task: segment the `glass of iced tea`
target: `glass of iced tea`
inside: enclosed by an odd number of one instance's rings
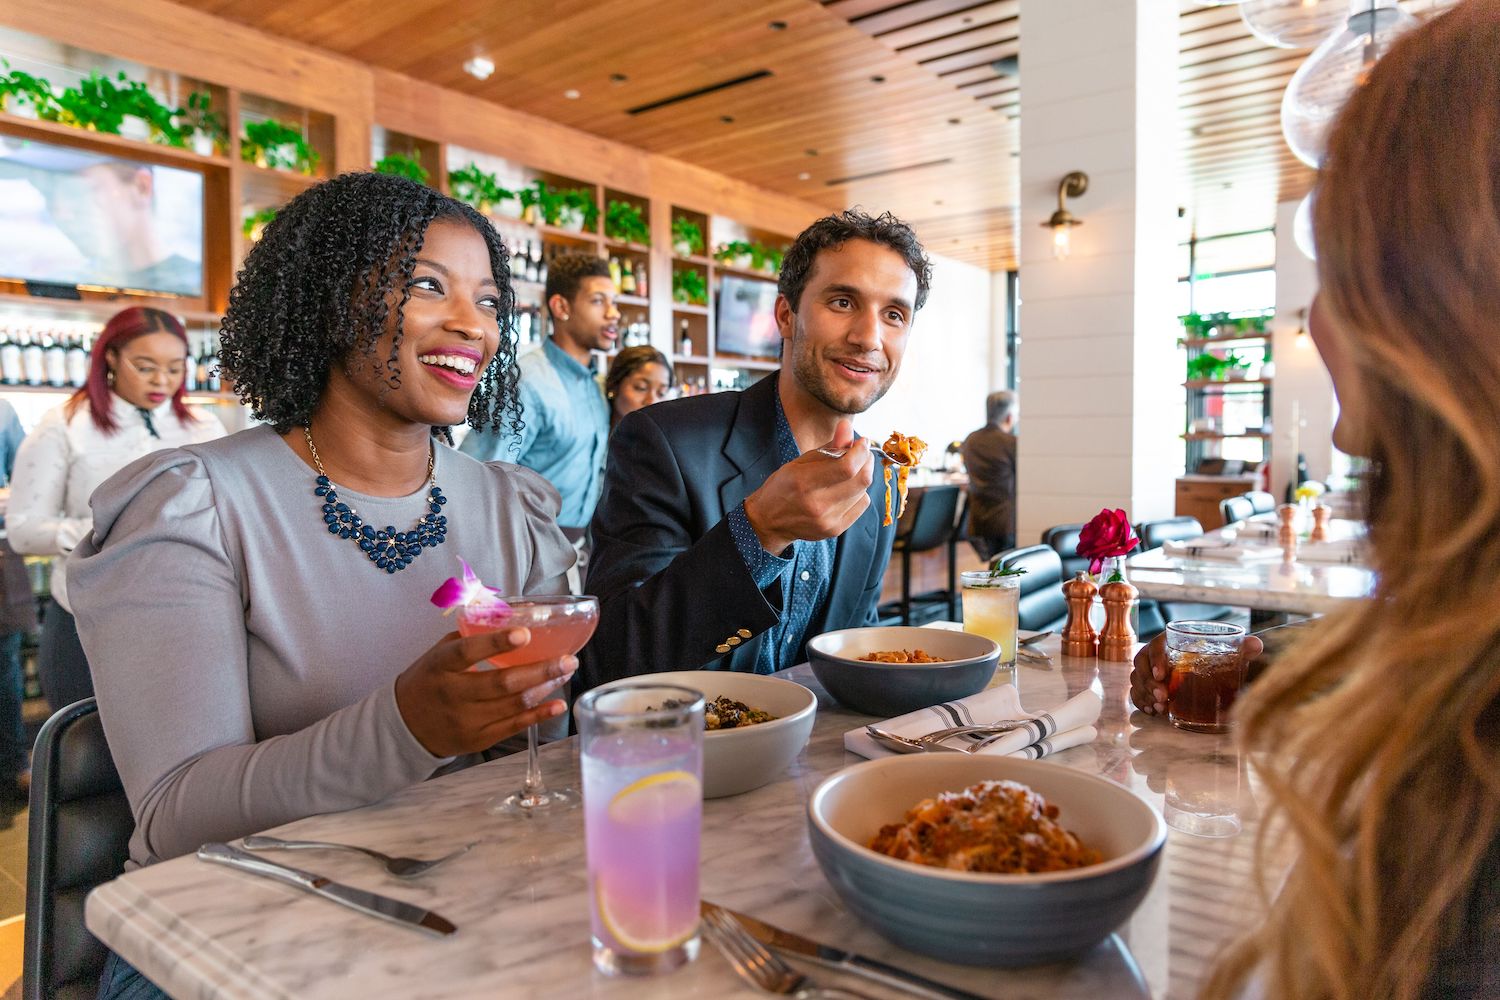
[[[1241,626],[1222,622],[1174,621],[1167,624],[1166,651],[1169,669],[1167,711],[1169,721],[1178,728],[1196,732],[1221,733],[1229,730],[1229,712],[1243,684],[1245,673],[1240,650],[1247,631]]]
[[[703,694],[691,689],[646,682],[590,691],[577,704],[584,796],[584,817],[594,965],[604,974],[651,974],[668,971],[694,959],[699,948],[699,872],[702,802]]]
[[[1000,646],[1000,655],[998,664],[1001,669],[1013,669],[1017,658],[1018,604],[1021,578],[1019,574],[997,576],[986,570],[961,573],[963,620],[964,631],[990,638]]]
[[[487,665],[498,668],[537,663],[576,653],[588,642],[598,623],[599,607],[596,596],[534,595],[503,598],[504,604],[469,604],[460,609],[458,623],[460,634],[468,636],[501,629],[528,628],[531,640],[525,646],[488,658]],[[528,815],[576,807],[579,795],[571,788],[547,789],[541,776],[537,747],[537,726],[528,727],[528,773],[523,787],[510,795],[496,798],[486,805],[490,812],[511,815]]]

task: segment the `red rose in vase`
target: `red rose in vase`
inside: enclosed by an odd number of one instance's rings
[[[1090,558],[1090,572],[1095,575],[1099,573],[1105,558],[1125,556],[1140,544],[1125,512],[1119,509],[1114,510],[1104,509],[1082,528],[1077,546],[1078,556]]]

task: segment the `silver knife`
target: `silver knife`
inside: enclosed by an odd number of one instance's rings
[[[756,940],[777,951],[849,973],[913,994],[950,1000],[987,1000],[978,995],[939,983],[916,974],[858,954],[828,946],[738,912],[720,907],[726,913],[734,917]]]
[[[196,854],[200,860],[271,878],[315,894],[365,914],[415,928],[440,937],[450,935],[457,930],[455,925],[435,913],[396,899],[337,883],[318,875],[272,862],[223,843],[210,843],[201,847]]]

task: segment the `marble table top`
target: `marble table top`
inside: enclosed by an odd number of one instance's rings
[[[1235,561],[1170,554],[1163,549],[1155,549],[1127,559],[1130,581],[1144,598],[1250,607],[1259,610],[1312,614],[1327,613],[1370,594],[1375,586],[1375,573],[1368,567],[1357,563],[1343,564],[1299,560]],[[1233,525],[1207,532],[1205,537],[1235,541],[1269,523],[1257,517],[1249,528]],[[1356,538],[1363,532],[1359,523],[1335,518],[1329,523],[1329,540],[1340,541]],[[1269,540],[1257,536],[1252,544],[1274,545],[1274,533]]]
[[[534,822],[489,816],[482,808],[490,796],[517,788],[525,772],[522,754],[421,783],[367,808],[305,819],[275,830],[279,835],[358,843],[396,854],[435,856],[478,839],[470,853],[415,880],[397,880],[355,855],[335,851],[272,856],[343,882],[426,906],[458,924],[459,932],[441,941],[376,920],[268,880],[183,857],[133,872],[95,889],[87,901],[87,924],[95,934],[179,1000],[247,998],[689,997],[754,995],[706,942],[696,962],[658,979],[611,979],[595,972],[591,963],[581,810]],[[807,747],[779,781],[742,795],[704,803],[702,896],[830,944],[852,949],[984,996],[1014,998],[1189,997],[1224,939],[1256,910],[1254,844],[1260,790],[1229,737],[1186,733],[1129,708],[1127,664],[1061,657],[1056,636],[1036,647],[1053,656],[1050,668],[1020,667],[1017,682],[1028,710],[1050,709],[1088,687],[1102,694],[1104,705],[1095,743],[1062,751],[1049,759],[1119,781],[1163,811],[1171,831],[1156,883],[1133,917],[1112,937],[1078,960],[1018,970],[961,967],[918,956],[886,942],[847,912],[813,860],[805,830],[806,800],[824,777],[860,759],[842,749],[842,733],[871,720],[832,703],[805,665],[787,673],[819,694],[819,718]],[[578,785],[577,738],[547,745],[540,758],[549,783]],[[1215,824],[1241,827],[1234,835],[1209,838],[1185,832]],[[843,983],[877,998],[903,995],[849,979]],[[824,972],[823,985],[840,982]]]

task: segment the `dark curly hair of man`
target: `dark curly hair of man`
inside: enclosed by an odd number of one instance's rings
[[[578,294],[583,277],[611,277],[607,261],[599,256],[576,253],[568,253],[556,256],[549,261],[544,293],[544,299],[548,304],[549,315],[551,311],[550,300],[555,295],[560,295],[571,304]]]
[[[469,206],[400,176],[349,172],[304,191],[279,211],[248,255],[238,275],[221,328],[220,367],[252,414],[281,433],[310,424],[334,364],[351,373],[366,362],[394,389],[402,384],[397,354],[403,335],[402,316],[417,255],[432,221],[446,219],[466,222],[485,240],[498,290],[501,335],[498,352],[479,380],[469,405],[468,421],[473,427],[499,431],[507,424],[517,434],[521,426],[513,319],[514,305],[507,250],[489,221]],[[395,335],[388,358],[375,357],[375,343],[387,328],[395,305]]]
[[[919,311],[925,303],[931,284],[931,263],[911,227],[888,212],[874,218],[857,207],[816,220],[799,235],[785,253],[778,279],[778,291],[787,298],[793,312],[797,310],[817,253],[825,249],[836,249],[852,239],[861,239],[887,247],[899,254],[916,276],[918,288],[913,308]]]

